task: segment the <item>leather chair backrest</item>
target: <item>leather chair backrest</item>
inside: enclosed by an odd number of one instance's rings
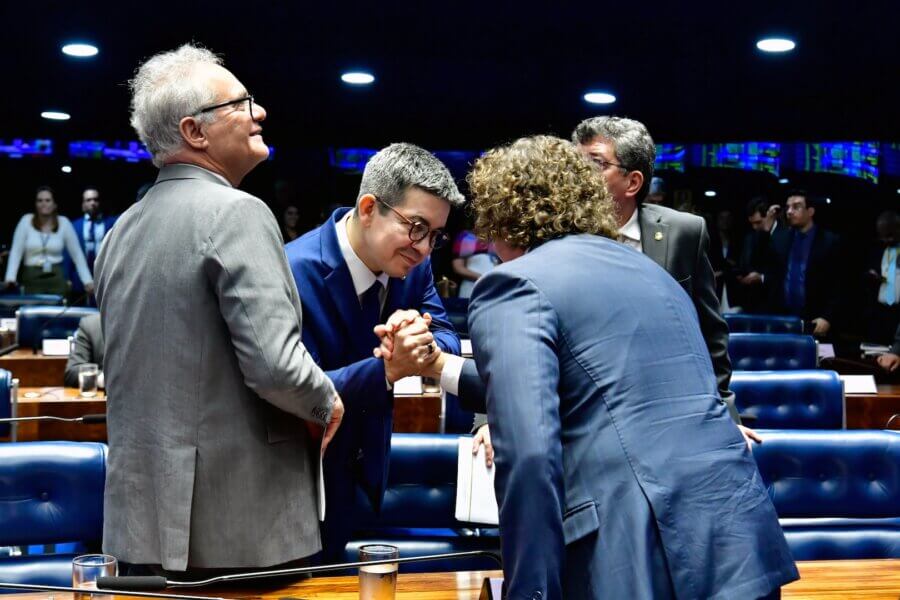
[[[0,418],[10,418],[12,409],[11,400],[12,375],[10,371],[4,369],[0,369]],[[11,428],[9,424],[0,424],[0,437],[6,437],[10,435]]]
[[[736,313],[728,313],[723,316],[731,333],[768,333],[803,334],[803,321],[798,317],[791,316]]]
[[[762,476],[779,516],[783,518],[799,517],[886,518],[900,517],[900,433],[888,431],[860,430],[829,431],[825,430],[771,430],[761,432],[764,442],[754,446],[753,452]]]
[[[51,294],[0,294],[0,317],[9,318],[14,317],[17,309],[23,306],[40,305],[54,305],[61,306],[64,302],[64,297],[59,295]]]
[[[99,312],[97,308],[71,306],[67,307],[53,306],[24,306],[16,311],[17,325],[17,340],[19,345],[24,348],[41,349],[43,339],[52,338],[64,339],[76,332],[82,317]]]
[[[800,370],[796,371],[733,371],[730,388],[735,394],[735,400],[739,413],[756,417],[752,427],[768,429],[842,429],[844,425],[844,398],[842,384],[836,372],[825,370]]]
[[[734,370],[747,371],[815,369],[817,365],[817,354],[816,343],[813,337],[805,335],[736,333],[729,336],[728,353]]]

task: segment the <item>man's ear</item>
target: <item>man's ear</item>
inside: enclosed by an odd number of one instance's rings
[[[182,118],[179,123],[179,129],[182,136],[188,146],[196,150],[203,150],[207,148],[209,144],[206,134],[202,131],[200,122],[194,117],[188,116]]]
[[[632,197],[637,197],[644,183],[643,172],[635,170],[628,173],[628,183],[625,190],[626,194]]]
[[[375,213],[378,210],[376,197],[371,194],[365,194],[360,197],[357,203],[357,212],[359,220],[364,227],[368,227],[374,217]]]

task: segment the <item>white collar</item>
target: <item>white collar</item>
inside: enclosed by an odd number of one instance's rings
[[[638,208],[636,207],[629,219],[617,232],[623,237],[637,242],[641,242],[641,231],[638,222]]]
[[[383,272],[377,276],[369,269],[352,248],[347,232],[347,225],[354,210],[349,210],[335,225],[336,232],[340,250],[351,276],[357,296],[361,296],[377,281],[381,282],[383,289],[387,289],[389,276]]]

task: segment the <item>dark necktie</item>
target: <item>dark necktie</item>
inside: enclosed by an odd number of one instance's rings
[[[382,285],[380,281],[376,280],[373,284],[362,296],[361,306],[365,325],[373,327],[380,323],[381,304],[380,299],[380,294],[382,289]]]

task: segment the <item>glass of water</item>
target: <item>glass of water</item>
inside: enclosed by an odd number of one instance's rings
[[[385,564],[368,566],[361,566],[359,570],[359,600],[394,600],[395,596],[398,568],[398,563]],[[395,546],[374,544],[361,546],[359,550],[359,562],[393,559],[399,558],[399,550]]]
[[[102,577],[114,577],[118,575],[118,566],[116,558],[110,555],[100,554],[88,554],[74,558],[72,564],[72,587],[93,590],[97,590],[97,578]],[[88,594],[76,595],[76,598],[88,600],[92,597]],[[93,596],[98,599],[104,596]]]
[[[79,366],[79,371],[78,375],[79,383],[79,391],[81,397],[91,398],[97,396],[99,371],[98,365],[94,363],[86,363]]]

